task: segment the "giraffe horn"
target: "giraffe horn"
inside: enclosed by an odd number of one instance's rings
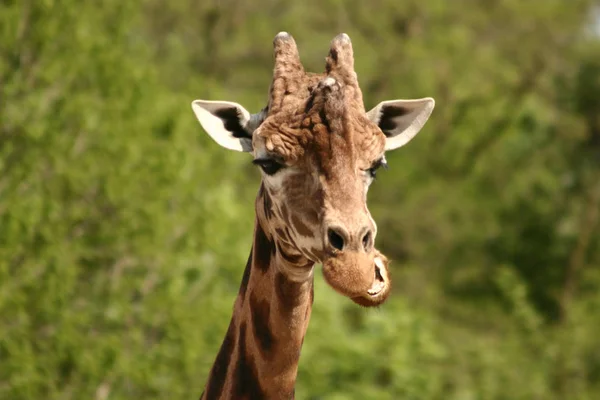
[[[362,97],[362,93],[359,86],[356,72],[354,70],[354,55],[351,40],[347,34],[341,33],[334,38],[331,42],[329,54],[326,59],[326,71],[328,78],[332,78],[346,87],[344,91],[347,99],[353,99],[353,106],[364,112],[364,106]]]
[[[275,37],[273,42],[274,48],[275,63],[274,74],[275,76],[293,74],[303,69],[301,64],[297,47],[294,39],[288,32],[280,32]]]
[[[281,108],[284,95],[293,93],[298,89],[301,80],[304,76],[304,69],[301,63],[296,43],[292,36],[286,32],[280,32],[275,37],[273,42],[274,48],[274,64],[273,81],[271,86],[269,108],[270,112],[276,112]]]
[[[346,84],[358,86],[356,74],[354,71],[354,58],[352,44],[348,35],[344,33],[341,33],[334,38],[331,42],[329,54],[326,59],[326,70],[327,74]]]

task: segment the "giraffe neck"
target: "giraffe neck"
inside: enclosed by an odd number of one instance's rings
[[[201,400],[226,399],[290,399],[294,397],[294,390],[301,347],[309,322],[313,299],[313,288],[312,263],[308,263],[301,268],[310,268],[311,273],[307,274],[308,278],[300,281],[290,279],[283,271],[290,268],[289,262],[282,256],[280,247],[274,241],[274,237],[268,230],[264,211],[264,197],[258,196],[253,246],[244,273],[238,296],[235,302],[233,315],[225,338],[209,375],[209,379]]]

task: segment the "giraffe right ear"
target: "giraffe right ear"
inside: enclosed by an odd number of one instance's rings
[[[252,133],[260,124],[264,118],[264,111],[257,114],[252,115],[242,106],[233,102],[196,100],[192,102],[192,108],[198,120],[207,133],[220,145],[225,148],[238,151],[248,152],[252,152]]]
[[[423,99],[383,101],[367,113],[367,117],[372,121],[378,125],[386,137],[386,141],[385,150],[392,150],[401,147],[410,141],[421,129],[429,117],[435,105],[434,98],[421,98]]]

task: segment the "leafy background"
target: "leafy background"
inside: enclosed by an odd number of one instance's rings
[[[370,208],[379,225],[379,247],[393,259],[395,291],[389,302],[378,310],[364,310],[332,292],[317,274],[315,305],[300,364],[297,397],[305,399],[600,399],[600,28],[600,3],[596,0],[470,0],[338,1],[144,0],[140,1],[6,0],[0,3],[0,399],[197,399],[229,322],[231,309],[251,242],[254,197],[260,180],[247,155],[226,152],[213,143],[196,123],[188,103],[195,98],[232,100],[255,112],[264,105],[272,67],[271,40],[282,29],[295,35],[306,68],[321,72],[330,39],[341,31],[353,38],[356,68],[368,108],[385,99],[433,96],[437,107],[422,133],[408,147],[389,155],[390,170],[380,174],[370,194]]]

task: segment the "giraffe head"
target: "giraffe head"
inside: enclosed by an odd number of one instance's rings
[[[257,199],[256,210],[259,222],[274,243],[284,271],[291,279],[302,279],[312,274],[314,263],[322,263],[324,278],[335,290],[364,306],[380,305],[387,298],[391,287],[387,260],[374,246],[377,229],[366,204],[368,189],[374,179],[378,168],[387,166],[384,153],[402,146],[412,139],[424,125],[434,107],[434,99],[384,101],[366,113],[355,71],[351,41],[347,34],[340,34],[332,40],[324,74],[312,74],[304,71],[294,39],[283,31],[274,38],[275,67],[267,106],[259,113],[252,115],[237,103],[195,100],[192,107],[200,123],[211,137],[224,148],[252,153],[256,165],[262,170],[262,185]]]

